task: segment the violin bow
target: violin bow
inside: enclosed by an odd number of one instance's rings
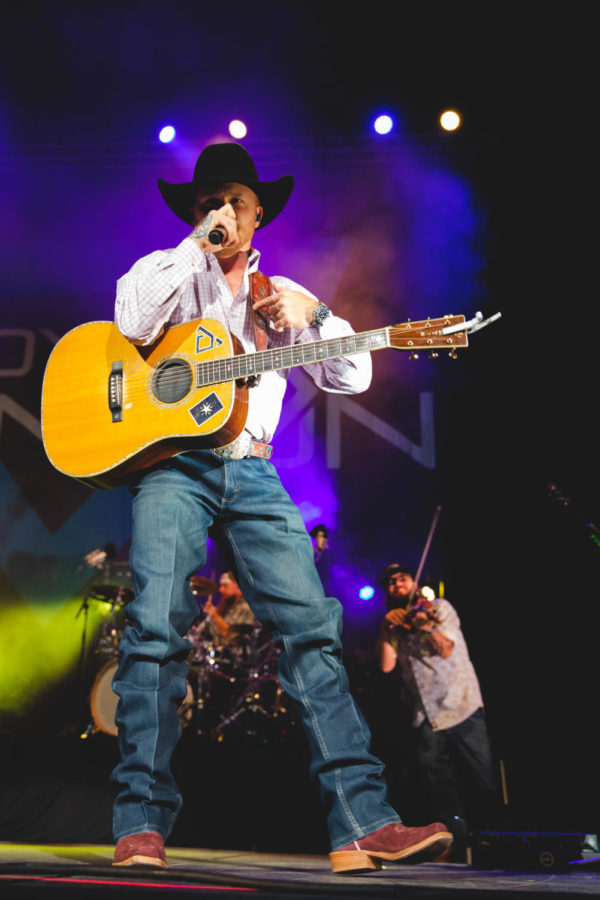
[[[428,535],[414,580],[413,585],[408,598],[408,605],[411,602],[417,590],[422,572],[430,547],[442,508],[439,504],[435,509],[430,526]]]

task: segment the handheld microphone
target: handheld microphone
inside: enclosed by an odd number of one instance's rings
[[[214,245],[218,245],[222,243],[226,236],[225,232],[221,228],[216,228],[211,230],[208,234],[208,239],[210,243]]]

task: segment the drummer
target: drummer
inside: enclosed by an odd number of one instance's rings
[[[250,607],[244,598],[235,577],[230,570],[221,575],[218,587],[220,598],[215,606],[211,599],[207,600],[203,608],[208,617],[209,626],[215,637],[219,636],[229,642],[235,643],[235,641],[242,631],[246,630],[243,626],[255,626],[257,621]]]

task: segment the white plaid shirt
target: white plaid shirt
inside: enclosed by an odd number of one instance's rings
[[[224,324],[241,342],[246,352],[255,351],[254,320],[249,295],[249,273],[257,270],[260,254],[255,250],[250,251],[248,264],[240,290],[235,299],[214,255],[203,253],[193,239],[186,237],[176,248],[154,252],[138,260],[127,274],[118,280],[115,314],[115,322],[123,335],[136,344],[147,345],[153,343],[165,328],[198,318],[213,318]],[[256,439],[270,443],[280,417],[288,370],[263,373],[258,385],[249,391],[249,409],[246,430]],[[364,353],[344,358],[312,363],[304,368],[318,386],[329,392],[357,393],[369,387],[372,372],[370,354]],[[349,323],[331,314],[320,328],[286,329],[281,333],[269,328],[268,348],[342,336],[354,333]],[[272,279],[278,286],[313,295],[289,279],[277,276]]]

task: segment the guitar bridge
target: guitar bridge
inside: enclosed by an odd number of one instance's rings
[[[122,421],[123,374],[123,365],[121,361],[112,363],[112,370],[108,379],[108,407],[111,412],[113,423]]]

